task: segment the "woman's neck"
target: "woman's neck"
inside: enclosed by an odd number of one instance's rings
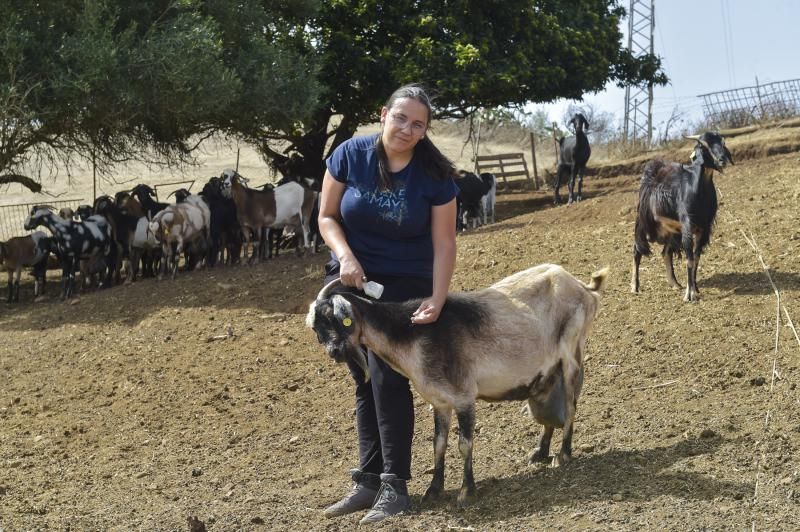
[[[384,143],[384,148],[386,155],[390,172],[395,173],[402,171],[410,162],[414,154],[414,150],[412,149],[405,151],[398,152],[390,149]]]

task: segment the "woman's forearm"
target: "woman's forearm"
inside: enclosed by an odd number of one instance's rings
[[[456,254],[456,247],[455,238],[435,243],[434,250],[433,273],[433,291],[432,296],[437,302],[444,303],[448,293],[455,266]]]

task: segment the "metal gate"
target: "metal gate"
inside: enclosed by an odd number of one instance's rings
[[[31,208],[36,205],[41,205],[44,203],[39,202],[37,203],[29,203],[0,206],[0,240],[7,240],[12,237],[17,236],[23,236],[31,232],[23,228],[26,217],[30,214]],[[47,203],[47,205],[53,207],[57,211],[62,208],[68,207],[74,210],[85,200],[80,199],[75,199],[56,201]]]

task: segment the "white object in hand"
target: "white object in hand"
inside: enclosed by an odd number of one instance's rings
[[[372,281],[369,281],[364,283],[362,287],[364,292],[369,296],[375,299],[380,299],[384,290],[384,286],[376,282]]]

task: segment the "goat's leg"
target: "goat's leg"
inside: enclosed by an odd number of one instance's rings
[[[249,264],[255,264],[260,262],[261,252],[261,228],[257,229],[254,229],[251,241],[252,245],[252,251],[251,256],[249,260]]]
[[[444,409],[434,408],[434,469],[433,478],[423,497],[423,501],[432,499],[440,495],[444,488],[445,468],[445,456],[451,420],[452,408],[446,408]]]
[[[62,292],[61,299],[64,300],[70,297],[72,292],[72,285],[74,281],[74,272],[75,262],[79,259],[65,255],[61,262],[63,262],[62,269]]]
[[[8,303],[12,302],[13,298],[13,273],[10,269],[8,272],[8,292],[6,301]]]
[[[631,279],[631,293],[639,293],[640,291],[639,269],[642,256],[642,254],[637,247],[634,243],[633,250],[633,263]]]
[[[575,201],[574,190],[574,186],[577,172],[576,167],[573,163],[570,173],[570,179],[568,185],[568,193],[569,191],[568,200],[568,205],[573,203]]]
[[[554,204],[557,205],[561,203],[561,199],[559,193],[559,189],[561,185],[561,181],[562,171],[560,164],[556,171],[555,181],[554,186]]]
[[[467,406],[457,409],[457,414],[459,426],[459,449],[464,465],[464,470],[462,484],[457,500],[459,507],[465,507],[476,494],[476,488],[474,479],[472,458],[473,442],[475,419],[475,405],[473,403]]]
[[[674,260],[673,262],[674,251],[667,245],[665,245],[662,251],[662,257],[664,262],[667,280],[671,287],[677,289],[681,289],[682,287],[677,280],[675,276],[674,267]]]
[[[694,259],[693,268],[692,280],[694,284],[694,291],[698,299],[700,294],[699,289],[697,285],[697,273],[699,265],[701,255],[702,251],[701,246],[699,242],[699,238],[697,238],[695,244],[695,255]]]
[[[695,265],[694,242],[690,227],[690,222],[688,218],[680,220],[683,228],[682,235],[682,246],[686,255],[687,263],[687,285],[684,298],[685,303],[695,301],[699,298],[695,292],[695,286],[694,275],[696,270]]]
[[[184,250],[184,244],[183,239],[179,236],[177,239],[177,244],[172,260],[173,260],[171,278],[174,280],[176,277],[178,269],[178,264]]]
[[[532,464],[539,462],[547,462],[549,459],[549,454],[551,441],[554,430],[554,427],[549,425],[544,425],[540,438],[538,446],[534,449],[529,458],[529,463]]]
[[[14,287],[15,285],[14,301],[19,303],[20,281],[22,266],[17,264],[15,271],[15,280]]]
[[[585,167],[579,170],[579,172],[575,172],[578,174],[578,191],[576,199],[578,202],[582,201],[582,185],[585,174]]]
[[[554,456],[552,465],[555,467],[566,465],[571,459],[572,455],[572,441],[577,401],[583,381],[583,371],[581,367],[573,366],[562,375],[565,394],[564,395],[564,421],[561,450],[558,455]],[[575,357],[580,358],[579,352]]]

